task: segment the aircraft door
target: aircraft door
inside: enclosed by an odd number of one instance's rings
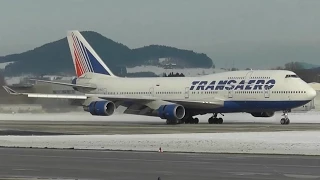
[[[233,90],[228,90],[228,98],[233,98]]]
[[[270,90],[268,86],[266,86],[264,90],[264,96],[265,98],[269,98],[270,96]]]
[[[185,87],[185,93],[184,93],[185,95],[185,99],[188,99],[189,97],[189,87]]]
[[[154,96],[154,88],[152,86],[149,90],[149,94],[150,96]]]
[[[254,71],[251,71],[247,73],[245,79],[245,84],[247,84],[248,83],[253,72]]]

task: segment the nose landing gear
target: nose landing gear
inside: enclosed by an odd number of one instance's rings
[[[281,115],[285,117],[283,118],[281,118],[280,122],[282,125],[286,125],[290,124],[290,119],[288,117],[288,112],[290,111],[283,111],[283,115]]]

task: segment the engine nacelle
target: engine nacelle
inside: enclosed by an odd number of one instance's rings
[[[250,114],[253,116],[256,117],[271,117],[276,113],[274,112],[255,112]]]
[[[160,106],[158,110],[158,114],[161,119],[175,119],[179,120],[183,118],[185,115],[185,108],[183,106],[175,104],[167,104],[169,105],[164,105]]]
[[[114,103],[110,101],[94,101],[90,103],[89,106],[85,107],[84,106],[84,110],[89,112],[93,115],[104,116],[109,116],[113,114],[116,108]]]

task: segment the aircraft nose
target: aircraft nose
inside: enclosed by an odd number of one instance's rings
[[[307,92],[308,97],[312,100],[313,99],[316,97],[316,91],[312,88],[310,88]]]

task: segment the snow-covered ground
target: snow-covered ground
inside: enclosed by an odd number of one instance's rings
[[[13,147],[64,148],[87,149],[129,150],[150,151],[157,151],[160,146],[164,151],[185,152],[201,152],[224,153],[249,153],[282,154],[297,154],[320,155],[320,131],[292,131],[288,132],[245,132],[223,133],[165,134],[147,134],[125,135],[77,135],[55,136],[0,136],[0,146]],[[92,116],[88,113],[80,112],[78,113],[64,113],[42,114],[0,114],[0,120],[22,120],[59,121],[63,120],[70,121],[134,121],[145,122],[152,121],[165,122],[158,117],[147,117],[118,114],[108,117],[102,117]],[[253,118],[250,114],[238,113],[236,114],[226,114],[224,118],[226,122],[251,122],[256,123],[260,122],[279,123],[280,114],[276,114],[273,118]],[[310,112],[306,113],[291,113],[290,116],[292,123],[320,123],[320,112]],[[204,116],[199,116],[201,121],[205,123],[209,115]]]
[[[134,135],[79,135],[57,136],[0,136],[0,146],[13,147],[63,148],[86,149],[128,150],[143,151],[157,151],[161,147],[164,152],[168,151],[177,152],[200,152],[223,153],[244,153],[277,154],[291,154],[314,155],[320,155],[320,131],[312,131],[294,132],[254,132],[232,133],[208,133],[186,134],[156,134]]]
[[[5,69],[5,67],[9,64],[14,62],[6,62],[4,63],[0,63],[0,69]]]
[[[73,112],[71,113],[26,113],[4,114],[0,114],[0,120],[11,120],[44,121],[126,121],[131,122],[129,121],[148,122],[166,122],[158,117],[153,117],[133,115],[121,114],[118,113],[111,116],[93,116],[89,113],[85,112]],[[279,123],[282,113],[276,113],[273,117],[265,118],[254,117],[250,114],[246,113],[227,113],[223,118],[225,123],[243,122],[254,123]],[[308,111],[310,112],[294,113],[289,113],[289,116],[291,123],[320,123],[320,111]],[[207,123],[208,118],[212,115],[209,114],[207,115],[201,115],[197,116],[201,123]]]

